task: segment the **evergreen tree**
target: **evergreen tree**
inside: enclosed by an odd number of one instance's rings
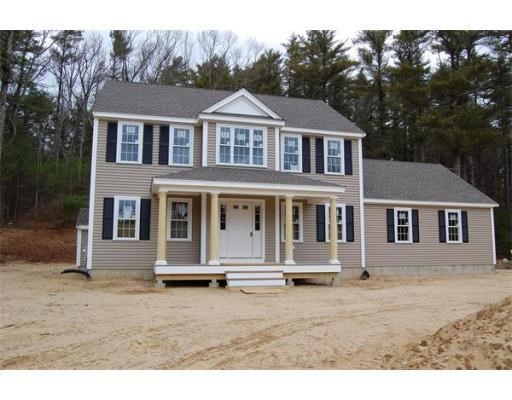
[[[281,66],[282,62],[281,55],[278,51],[272,50],[266,50],[263,54],[259,56],[257,60],[244,71],[245,79],[242,85],[248,89],[256,93],[278,95],[282,95],[282,83]]]
[[[196,71],[194,75],[194,85],[199,88],[216,89],[231,89],[232,85],[232,79],[229,65],[226,59],[215,54],[210,60],[197,65]]]

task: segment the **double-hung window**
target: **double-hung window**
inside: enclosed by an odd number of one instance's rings
[[[345,218],[346,212],[345,213],[346,208],[344,204],[337,204],[336,211],[337,236],[337,242],[346,242],[346,222],[345,224],[346,216]],[[325,205],[326,237],[326,241],[329,242],[330,240],[330,204]]]
[[[177,199],[169,199],[168,206],[168,239],[174,241],[188,241],[192,240],[192,199]]]
[[[461,224],[461,210],[445,210],[446,225],[446,233],[447,243],[462,243]]]
[[[143,124],[135,122],[124,122],[120,121],[118,124],[117,156],[117,162],[138,164],[142,163],[142,146]]]
[[[298,172],[302,172],[302,136],[295,134],[283,134],[281,143],[282,153],[282,171]]]
[[[193,166],[193,133],[192,128],[188,127],[171,126],[170,128],[169,165],[182,166]]]
[[[132,197],[116,196],[114,204],[114,240],[139,240],[140,208],[140,197]]]
[[[303,204],[295,201],[292,205],[292,218],[293,230],[292,228],[294,242],[303,242]],[[284,201],[281,205],[281,241],[284,242],[286,234],[286,213],[285,204]]]
[[[324,163],[326,167],[325,174],[344,174],[344,143],[343,139],[332,139],[326,138],[324,141]]]
[[[395,243],[412,243],[412,210],[408,208],[394,208],[395,218]]]
[[[254,166],[260,166],[262,167],[266,165],[266,153],[265,149],[266,143],[266,130],[262,128],[219,125],[217,133],[217,163],[227,165]]]

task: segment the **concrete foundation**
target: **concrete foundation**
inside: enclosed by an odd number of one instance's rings
[[[141,279],[150,281],[155,279],[155,277],[153,269],[133,269],[103,268],[93,268],[89,270],[89,271],[93,279],[120,279],[124,278],[131,279]]]

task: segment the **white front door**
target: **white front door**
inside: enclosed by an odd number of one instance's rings
[[[262,262],[263,258],[262,243],[263,245],[262,235],[263,225],[262,221],[263,217],[262,206],[261,202],[239,200],[241,201],[230,200],[221,202],[220,217],[220,259],[229,262]]]

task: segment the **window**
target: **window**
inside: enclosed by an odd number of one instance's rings
[[[282,150],[282,171],[301,172],[302,170],[302,136],[293,134],[283,134],[281,146]]]
[[[117,152],[117,162],[126,163],[131,163],[140,164],[142,161],[142,140],[143,124],[134,122],[118,122],[118,129]]]
[[[226,230],[226,207],[225,205],[221,205],[220,208],[220,230]]]
[[[168,239],[175,241],[188,241],[192,240],[192,199],[169,199],[168,218],[169,222],[168,229]]]
[[[447,243],[462,243],[461,226],[461,210],[445,210],[446,226],[446,231]]]
[[[303,242],[303,204],[295,201],[292,205],[292,212],[293,234],[293,242]],[[281,204],[281,241],[283,242],[285,241],[286,225],[286,219],[285,204],[283,201]]]
[[[266,166],[266,128],[258,128],[234,126],[218,125],[217,132],[217,164],[238,165],[255,166],[262,167]]]
[[[260,231],[261,229],[261,206],[257,205],[254,207],[255,215],[255,222],[254,227],[255,225],[255,231]]]
[[[338,242],[346,242],[346,227],[345,223],[346,215],[345,211],[346,209],[344,204],[337,204],[336,220],[337,222],[337,238]],[[330,204],[326,204],[325,208],[326,234],[325,236],[328,243],[330,240]]]
[[[116,196],[114,202],[114,240],[139,240],[139,230],[140,198],[136,197],[130,197]]]
[[[325,174],[344,174],[344,143],[343,139],[324,139],[324,163],[326,167]]]
[[[411,215],[413,210],[409,209],[395,208],[395,243],[412,243],[412,235],[411,222],[412,218]]]
[[[193,166],[193,133],[191,128],[187,127],[170,127],[171,136],[170,134],[169,159],[169,165]]]

